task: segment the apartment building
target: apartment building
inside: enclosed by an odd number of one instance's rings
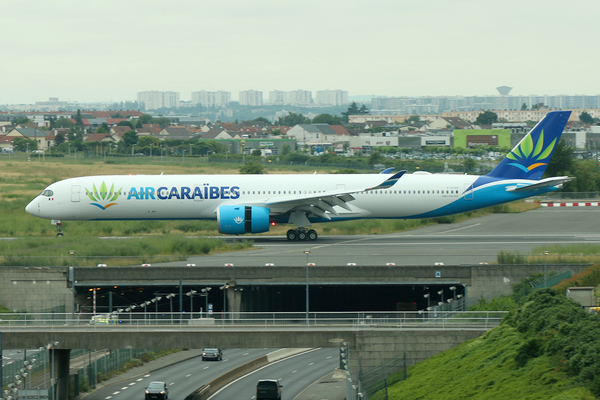
[[[239,104],[246,106],[263,106],[263,92],[254,90],[247,90],[245,91],[239,91]]]
[[[321,90],[316,92],[316,104],[324,106],[337,106],[349,103],[348,98],[348,92],[341,90]]]
[[[201,105],[207,107],[214,107],[223,108],[227,107],[231,100],[231,92],[221,91],[208,91],[202,90],[200,91],[191,92],[191,101],[192,105]]]
[[[302,90],[298,89],[300,90],[288,91],[288,98],[289,104],[296,105],[311,105],[313,102],[312,95],[311,91]]]
[[[168,92],[154,91],[144,91],[137,93],[137,100],[139,105],[147,110],[157,109],[164,108],[178,108],[180,101],[180,93],[178,92],[166,91]]]

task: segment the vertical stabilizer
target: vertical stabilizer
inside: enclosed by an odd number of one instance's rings
[[[491,177],[509,179],[522,179],[539,180],[542,176],[564,129],[568,121],[571,111],[552,111],[547,114],[511,151],[487,176]]]

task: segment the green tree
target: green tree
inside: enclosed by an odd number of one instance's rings
[[[475,121],[477,125],[490,125],[498,121],[498,115],[495,113],[491,111],[486,111],[484,112],[479,114],[477,117],[476,121]]]
[[[18,117],[13,120],[12,124],[17,125],[23,124],[27,124],[32,123],[32,121],[26,117]]]
[[[257,118],[256,118],[252,121],[261,122],[262,122],[266,124],[267,125],[271,125],[271,122],[267,119],[263,117],[259,117]]]
[[[110,128],[108,124],[105,122],[104,122],[96,129],[95,133],[108,133],[110,132]]]
[[[293,126],[301,124],[310,124],[311,120],[301,114],[298,114],[291,112],[286,116],[284,117],[280,117],[278,120],[278,125],[289,126]]]
[[[54,146],[59,146],[63,143],[65,142],[65,138],[63,134],[62,133],[58,133],[55,137],[54,142]]]
[[[566,191],[589,192],[597,192],[600,188],[600,173],[595,159],[590,159],[586,160],[577,160],[575,161],[570,175],[575,177],[574,181],[566,182],[564,190]],[[573,184],[573,189],[571,185],[567,186],[569,184]]]
[[[75,126],[76,125],[81,129],[85,128],[84,127],[83,119],[81,114],[81,110],[79,108],[74,118],[75,122]]]
[[[60,117],[53,123],[53,127],[56,128],[71,128],[75,126],[75,124],[72,120],[68,118]]]
[[[527,104],[525,103],[523,103],[521,107],[521,109],[522,111],[527,110]]]
[[[251,153],[252,156],[256,156],[260,157],[261,155],[261,150],[257,148],[255,149],[253,149]]]
[[[281,156],[285,157],[286,156],[291,153],[291,146],[287,143],[283,145],[281,149]]]
[[[372,166],[372,165],[379,164],[383,163],[385,161],[385,157],[379,152],[377,151],[375,151],[371,153],[368,158],[368,164]]]
[[[407,124],[411,125],[415,124],[420,123],[421,120],[419,115],[412,115],[406,119],[405,122]]]
[[[585,124],[593,124],[594,122],[594,118],[586,111],[584,111],[580,114],[579,119],[580,121]]]
[[[360,115],[369,114],[369,110],[367,109],[366,105],[363,104],[359,110],[359,108],[357,104],[353,101],[345,112],[342,113],[342,121],[346,123],[350,122],[349,121],[349,116],[352,115]]]
[[[159,125],[163,129],[168,127],[171,126],[171,120],[168,118],[164,117],[162,118],[155,118],[153,119],[153,123],[155,123]]]
[[[474,170],[474,169],[477,164],[475,160],[473,158],[469,157],[463,161],[463,165],[465,169],[465,172],[468,173]]]
[[[135,127],[131,121],[119,121],[121,122],[117,123],[117,126],[129,126],[133,131]]]
[[[556,146],[554,150],[551,158],[545,171],[544,177],[548,177],[569,175],[572,170],[574,162],[574,158],[573,155],[574,149],[566,144],[565,140],[561,139]]]
[[[136,131],[130,130],[123,134],[123,141],[127,147],[130,147],[138,142],[138,136]]]
[[[331,125],[341,125],[342,123],[342,119],[338,116],[333,116],[329,114],[324,113],[319,115],[315,117],[312,121],[313,124],[318,123],[323,123]]]
[[[12,143],[13,149],[17,151],[24,152],[28,151],[30,152],[37,149],[37,144],[36,140],[32,139],[27,139],[23,137],[18,137],[14,139],[13,139]]]
[[[239,172],[240,170],[240,174],[266,174],[266,172],[264,169],[263,165],[257,162],[249,162],[240,167]]]

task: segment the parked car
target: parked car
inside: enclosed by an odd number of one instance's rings
[[[271,379],[258,380],[256,395],[256,400],[270,400],[272,399],[281,400],[282,392],[282,386],[278,380]]]
[[[149,383],[145,390],[145,400],[155,400],[153,399],[168,400],[168,392],[167,383],[159,381],[155,381]]]
[[[221,361],[222,359],[222,350],[218,348],[204,348],[202,354],[202,361],[210,360]]]

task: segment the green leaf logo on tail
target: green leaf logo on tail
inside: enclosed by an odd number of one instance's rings
[[[551,154],[556,144],[556,138],[544,149],[544,134],[543,129],[537,141],[535,144],[531,135],[526,136],[524,140],[507,155],[507,158],[517,161],[516,163],[509,163],[507,164],[518,168],[527,173],[540,166],[547,165],[547,162],[539,162],[548,158]]]
[[[114,189],[114,182],[111,186],[109,191],[104,181],[100,186],[99,191],[93,183],[93,190],[85,189],[88,196],[94,203],[89,203],[103,210],[105,210],[110,207],[118,203],[113,202],[119,197],[122,187],[116,191]]]

